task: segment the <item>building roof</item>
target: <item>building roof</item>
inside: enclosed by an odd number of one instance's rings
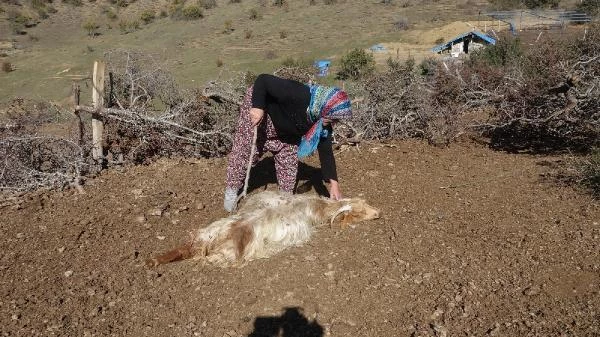
[[[454,44],[462,40],[468,36],[476,36],[488,43],[494,45],[496,44],[496,40],[493,38],[481,32],[473,30],[475,31],[470,31],[462,34],[445,43],[438,45],[432,48],[432,51],[436,53],[449,48]]]

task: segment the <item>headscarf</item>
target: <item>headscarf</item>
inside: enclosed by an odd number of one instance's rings
[[[350,118],[352,114],[350,101],[346,93],[338,88],[334,87],[329,87],[317,85],[309,85],[311,97],[309,105],[307,109],[307,118],[313,125],[302,138],[298,150],[298,157],[303,158],[312,154],[317,148],[321,137],[328,137],[327,130],[323,130],[323,117],[331,119],[343,119]]]

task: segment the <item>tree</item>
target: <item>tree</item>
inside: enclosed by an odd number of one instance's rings
[[[357,80],[365,75],[372,73],[374,69],[375,64],[373,56],[367,53],[365,50],[361,49],[355,48],[346,55],[342,57],[341,62],[341,68],[337,74],[337,78],[343,80],[348,79]]]

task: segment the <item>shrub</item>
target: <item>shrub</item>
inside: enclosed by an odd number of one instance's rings
[[[183,18],[187,20],[194,20],[199,19],[203,17],[203,13],[202,9],[198,6],[194,5],[190,5],[190,6],[183,8],[182,15]]]
[[[592,16],[596,16],[600,15],[600,1],[596,0],[582,0],[578,5],[578,9]]]
[[[233,28],[233,24],[231,20],[226,20],[224,23],[224,28],[223,32],[224,34],[228,34],[232,33],[235,29]]]
[[[155,18],[155,13],[153,10],[147,9],[149,10],[145,10],[141,13],[140,18],[145,24],[148,24],[152,22]]]
[[[499,10],[510,10],[519,8],[521,5],[521,0],[490,0],[490,4],[491,3],[493,8]]]
[[[280,6],[280,7],[285,5],[287,4],[287,0],[274,0],[273,3],[274,6]]]
[[[3,62],[2,63],[2,71],[6,73],[7,73],[11,72],[15,70],[10,62],[6,61],[5,61]]]
[[[249,12],[249,16],[250,20],[260,20],[262,17],[261,13],[256,9],[255,8],[251,8]]]
[[[309,0],[309,5],[311,6],[316,5],[316,0]]]
[[[230,0],[229,3],[240,3],[243,1],[241,0]]]
[[[410,28],[410,24],[408,18],[404,17],[400,17],[394,24],[394,28],[397,30],[407,30]]]
[[[116,13],[110,9],[107,9],[105,13],[106,13],[107,18],[111,20],[116,20],[118,17]]]
[[[338,72],[336,77],[343,80],[348,79],[357,80],[366,75],[372,73],[374,69],[375,63],[374,59],[372,55],[367,53],[365,50],[356,48],[349,52],[349,53],[342,57],[340,64],[340,68],[341,68]]]
[[[221,67],[225,64],[224,63],[222,59],[217,59],[216,61],[216,65],[217,67]]]
[[[517,38],[504,38],[498,40],[496,44],[470,53],[470,61],[474,64],[482,64],[499,67],[500,66],[505,66],[508,64],[514,63],[523,55],[523,51],[520,40]]]
[[[46,10],[41,8],[37,10],[38,17],[43,20],[49,18],[49,16]]]
[[[46,5],[46,1],[42,0],[31,0],[30,3],[32,8],[37,9],[45,9]]]
[[[139,29],[140,27],[140,22],[137,20],[130,21],[123,19],[119,21],[119,28],[123,34],[131,33]]]
[[[217,3],[216,0],[199,0],[198,3],[199,6],[205,9],[211,9],[217,7]]]
[[[62,2],[73,6],[82,6],[83,4],[82,0],[62,0]]]
[[[323,0],[323,3],[326,5],[332,5],[337,3],[337,0]]]
[[[592,153],[586,159],[579,161],[579,169],[581,176],[581,181],[583,185],[590,189],[595,196],[600,197],[600,148],[592,149]]]
[[[32,18],[26,15],[19,11],[15,11],[11,10],[8,14],[8,20],[14,33],[19,34],[27,34],[24,30],[25,28],[33,25]]]
[[[419,65],[419,71],[421,76],[430,77],[434,77],[436,74],[436,72],[439,67],[439,62],[435,59],[431,57],[427,58],[425,58]]]
[[[287,38],[288,34],[287,31],[283,30],[279,33],[281,39],[283,39]]]
[[[559,4],[560,0],[523,0],[523,4],[528,8],[530,9],[541,8],[546,8],[548,7],[553,8],[557,8]]]
[[[313,68],[313,66],[310,60],[306,59],[300,59],[302,58],[295,59],[295,58],[290,56],[290,57],[285,58],[282,62],[282,66],[292,68]]]
[[[178,20],[183,18],[183,12],[184,4],[183,0],[171,0],[168,7],[168,12],[171,17],[172,18]]]
[[[83,29],[86,31],[88,36],[93,37],[99,34],[98,33],[99,26],[94,20],[88,19],[83,25]]]
[[[249,39],[251,38],[253,33],[252,30],[248,30],[248,29],[244,31],[244,35],[245,39]]]

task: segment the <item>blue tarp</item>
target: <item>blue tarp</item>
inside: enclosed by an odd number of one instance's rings
[[[318,76],[322,77],[327,76],[329,68],[331,64],[331,61],[329,60],[318,60],[314,62],[314,65],[319,71],[317,75]]]
[[[386,47],[381,44],[376,44],[369,48],[371,51],[376,52],[382,52],[386,51]]]
[[[493,45],[497,44],[495,39],[481,32],[477,31],[471,31],[462,34],[445,43],[438,45],[431,49],[432,51],[437,53],[450,48],[454,44],[464,39],[465,37],[474,35],[480,38],[486,42]]]

